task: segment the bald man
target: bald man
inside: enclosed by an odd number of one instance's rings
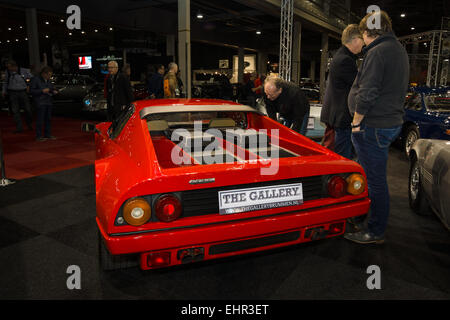
[[[306,134],[310,107],[309,102],[299,87],[292,83],[276,77],[267,77],[264,84],[264,98],[268,114],[270,118],[277,120],[276,113],[279,113],[285,120],[284,125],[303,135]]]
[[[109,61],[108,66],[109,76],[107,80],[107,101],[108,121],[113,121],[119,116],[120,112],[126,108],[134,99],[132,91],[130,82],[127,76],[120,72],[119,71],[119,67],[117,61]]]

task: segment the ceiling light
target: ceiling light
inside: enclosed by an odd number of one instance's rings
[[[70,37],[72,34],[72,32],[67,33],[69,34]]]
[[[45,35],[45,38],[49,38],[49,36],[47,35]]]
[[[82,34],[85,34],[85,31],[81,31]]]
[[[63,23],[64,21],[64,19],[59,19],[61,20],[59,21]]]
[[[25,38],[25,41],[28,41],[28,38]]]
[[[403,18],[406,16],[405,12],[404,14],[403,12],[400,16]]]
[[[46,21],[45,24],[48,25],[49,25],[49,21]]]
[[[260,35],[262,33],[259,29],[258,31],[257,29],[256,34]]]
[[[20,39],[15,39],[16,42],[20,41],[18,40]]]
[[[24,28],[22,27],[24,26],[19,26],[20,29]]]
[[[198,12],[196,17],[199,19],[203,19],[204,16],[203,15],[201,12]]]
[[[9,26],[8,30],[11,31],[12,30]]]
[[[98,32],[97,28],[96,30],[95,28],[94,32]]]
[[[11,40],[7,40],[7,43],[11,42],[9,41]]]
[[[109,31],[113,31],[113,28],[111,27],[110,26]]]
[[[415,30],[415,27],[411,27],[411,30]]]

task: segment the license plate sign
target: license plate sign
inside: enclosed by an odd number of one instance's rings
[[[288,184],[273,186],[239,189],[223,191],[219,191],[218,195],[219,199],[219,214],[231,214],[252,211],[290,206],[301,205],[303,201],[302,183],[296,183],[294,184]]]

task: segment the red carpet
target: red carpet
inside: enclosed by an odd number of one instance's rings
[[[63,170],[89,165],[94,163],[95,157],[94,136],[90,133],[81,132],[81,124],[86,120],[55,117],[52,118],[52,135],[56,137],[56,140],[47,140],[43,142],[35,141],[35,131],[26,130],[22,133],[14,134],[15,124],[13,118],[5,112],[0,112],[0,128],[2,136],[6,176],[8,179],[22,179]],[[26,128],[25,121],[23,126]]]

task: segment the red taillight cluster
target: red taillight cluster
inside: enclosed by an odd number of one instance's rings
[[[156,215],[159,220],[165,222],[170,222],[180,217],[182,211],[182,207],[180,199],[174,195],[170,194],[164,194],[157,199],[154,206]]]
[[[336,198],[342,197],[349,194],[354,195],[358,195],[365,191],[365,178],[360,174],[355,173],[350,175],[345,179],[339,175],[332,176],[328,181],[327,187],[328,193],[331,197]]]
[[[344,196],[346,192],[346,188],[347,186],[346,182],[342,177],[338,176],[333,176],[328,182],[328,187],[327,185],[329,195],[334,198],[338,198]]]

